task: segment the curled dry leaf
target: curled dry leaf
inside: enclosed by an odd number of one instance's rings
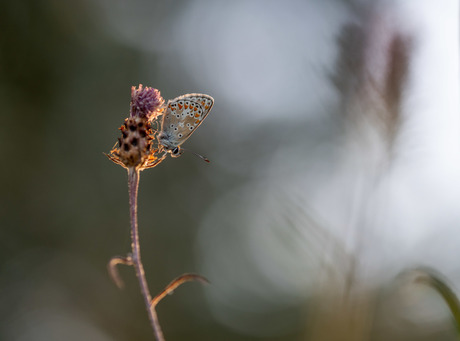
[[[122,264],[130,266],[134,265],[130,256],[127,257],[115,256],[110,259],[110,260],[107,266],[110,276],[119,289],[121,289],[124,287],[124,283],[119,274],[117,267],[118,264]]]
[[[204,277],[200,275],[187,273],[180,276],[176,278],[168,284],[165,288],[165,289],[152,299],[151,304],[154,308],[166,295],[171,294],[172,294],[175,289],[181,285],[186,282],[193,281],[198,281],[204,284],[209,284],[209,281]]]

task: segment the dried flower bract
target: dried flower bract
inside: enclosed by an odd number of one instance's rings
[[[164,100],[161,96],[159,90],[148,87],[143,88],[141,83],[138,88],[132,87],[131,96],[131,100],[130,117],[126,118],[124,123],[119,129],[121,132],[121,137],[119,137],[117,146],[113,148],[107,156],[112,161],[126,168],[132,168],[142,170],[154,167],[164,160],[166,153],[160,151],[156,137],[156,131],[152,129],[152,124],[156,123],[155,119],[164,112]]]

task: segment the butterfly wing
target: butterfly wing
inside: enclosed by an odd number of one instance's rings
[[[160,143],[164,146],[166,150],[172,150],[186,141],[207,116],[211,109],[214,103],[214,99],[212,97],[205,94],[198,94],[194,93],[180,96],[168,102],[166,110],[163,116],[160,134],[158,137]]]

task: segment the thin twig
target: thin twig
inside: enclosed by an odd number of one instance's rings
[[[141,290],[152,327],[157,341],[164,341],[164,337],[160,326],[155,308],[155,306],[151,305],[152,298],[150,294],[140,254],[140,250],[137,215],[137,198],[139,182],[139,170],[131,166],[128,170],[129,203],[130,205],[131,231],[132,243],[132,262],[136,272]]]

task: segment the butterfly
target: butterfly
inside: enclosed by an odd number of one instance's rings
[[[193,93],[183,95],[168,101],[165,112],[162,118],[161,128],[157,138],[159,143],[165,151],[169,153],[173,157],[179,157],[182,153],[180,146],[188,139],[208,115],[215,101],[210,95]],[[206,158],[202,157],[206,162]]]

